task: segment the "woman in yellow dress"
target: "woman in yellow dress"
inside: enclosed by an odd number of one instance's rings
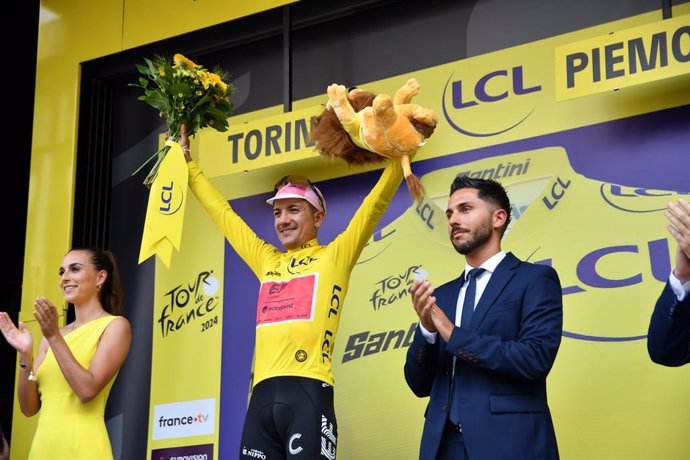
[[[122,292],[116,261],[112,253],[95,248],[80,248],[72,250],[65,255],[59,271],[61,288],[66,301],[74,305],[75,320],[61,329],[58,324],[58,311],[52,302],[43,296],[35,300],[33,314],[42,332],[42,336],[37,355],[33,360],[33,337],[21,320],[17,329],[6,312],[0,312],[0,329],[7,342],[18,351],[20,364],[17,393],[23,415],[30,416],[40,413],[29,456],[31,460],[57,459],[84,460],[111,460],[113,456],[104,420],[105,405],[113,383],[129,351],[131,336],[130,322],[123,317],[121,308]]]

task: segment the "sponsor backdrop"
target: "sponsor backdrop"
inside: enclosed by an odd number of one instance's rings
[[[401,368],[417,321],[407,294],[415,273],[424,273],[436,286],[459,275],[465,263],[449,244],[444,213],[449,185],[457,174],[497,179],[507,187],[513,204],[513,220],[503,247],[523,259],[554,266],[562,279],[564,302],[564,328],[561,349],[547,383],[562,459],[689,458],[690,448],[687,440],[690,368],[669,369],[651,363],[646,353],[646,331],[653,304],[670,272],[675,245],[665,229],[664,206],[668,201],[690,196],[688,149],[690,140],[690,3],[674,7],[675,19],[661,22],[655,12],[361,85],[371,91],[392,93],[412,76],[422,84],[415,102],[437,110],[440,122],[435,134],[416,156],[412,167],[427,188],[423,202],[414,205],[403,184],[353,272],[334,354],[335,394],[339,428],[338,459],[409,459],[417,456],[426,400],[418,399],[406,388]],[[240,448],[240,436],[251,380],[258,281],[216,230],[193,197],[186,210],[181,252],[174,252],[170,270],[157,261],[149,445],[152,458],[197,458],[234,458]],[[326,95],[296,102],[294,112],[281,116],[279,107],[232,118],[230,133],[202,132],[194,141],[202,169],[226,195],[240,215],[265,239],[277,245],[266,200],[274,180],[285,172],[301,171],[317,181],[328,201],[328,214],[320,243],[330,242],[346,225],[361,200],[378,178],[379,170],[354,170],[320,158],[308,142],[309,118],[320,111]]]

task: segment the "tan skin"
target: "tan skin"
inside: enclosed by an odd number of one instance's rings
[[[451,242],[456,246],[477,237],[483,227],[488,231],[488,239],[465,255],[467,263],[473,267],[478,267],[491,257],[501,251],[501,239],[508,214],[502,209],[496,209],[478,197],[477,189],[467,188],[458,190],[450,196],[446,214],[448,221],[448,229]],[[411,289],[413,306],[424,328],[430,332],[438,332],[444,340],[448,341],[455,326],[436,303],[436,299],[433,295],[434,290],[429,280],[415,280]]]
[[[75,308],[75,321],[61,328],[58,323],[58,310],[50,300],[42,296],[35,300],[33,314],[43,334],[35,362],[32,358],[33,352],[33,339],[25,324],[20,321],[18,329],[9,317],[6,312],[0,312],[0,330],[8,343],[16,349],[20,356],[20,361],[27,364],[27,369],[20,369],[18,392],[19,406],[25,416],[32,416],[40,410],[41,403],[36,382],[28,380],[29,371],[37,372],[50,347],[66,380],[81,402],[85,403],[96,397],[122,366],[129,350],[131,337],[130,322],[123,317],[113,320],[103,332],[92,360],[88,368],[84,368],[75,358],[65,341],[64,336],[86,323],[102,317],[110,315],[102,306],[98,297],[98,286],[104,282],[108,275],[105,270],[97,271],[91,261],[91,254],[87,251],[74,250],[66,254],[60,269],[60,284],[65,300],[73,304]]]
[[[325,219],[325,213],[315,208],[304,199],[297,198],[278,199],[273,202],[274,228],[281,243],[288,250],[297,249],[317,236],[318,231]],[[186,162],[192,161],[189,149],[189,140],[186,127],[183,123],[181,127],[180,143]]]
[[[682,198],[677,201],[668,203],[665,215],[669,221],[667,228],[669,232],[677,242],[676,259],[676,265],[674,269],[674,275],[683,283],[690,282],[690,203]]]
[[[275,200],[273,204],[274,226],[277,235],[282,245],[289,250],[298,248],[312,239],[316,238],[318,230],[323,223],[324,217],[324,213],[316,209],[305,200],[298,198],[287,198],[285,199]]]

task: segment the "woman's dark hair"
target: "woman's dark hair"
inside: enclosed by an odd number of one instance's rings
[[[93,247],[78,247],[71,250],[85,251],[91,253],[91,260],[97,272],[104,269],[108,274],[99,292],[99,299],[103,307],[108,313],[119,316],[123,315],[122,304],[124,294],[121,283],[117,261],[116,257],[111,251]]]

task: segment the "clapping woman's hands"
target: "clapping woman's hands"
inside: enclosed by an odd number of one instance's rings
[[[16,327],[9,316],[6,312],[0,312],[0,330],[7,342],[21,354],[31,354],[33,351],[33,339],[25,324],[21,320],[19,323],[19,328]]]
[[[57,308],[53,305],[51,301],[44,297],[40,297],[35,300],[35,309],[33,314],[37,321],[41,329],[43,335],[47,340],[59,333],[58,314]]]

